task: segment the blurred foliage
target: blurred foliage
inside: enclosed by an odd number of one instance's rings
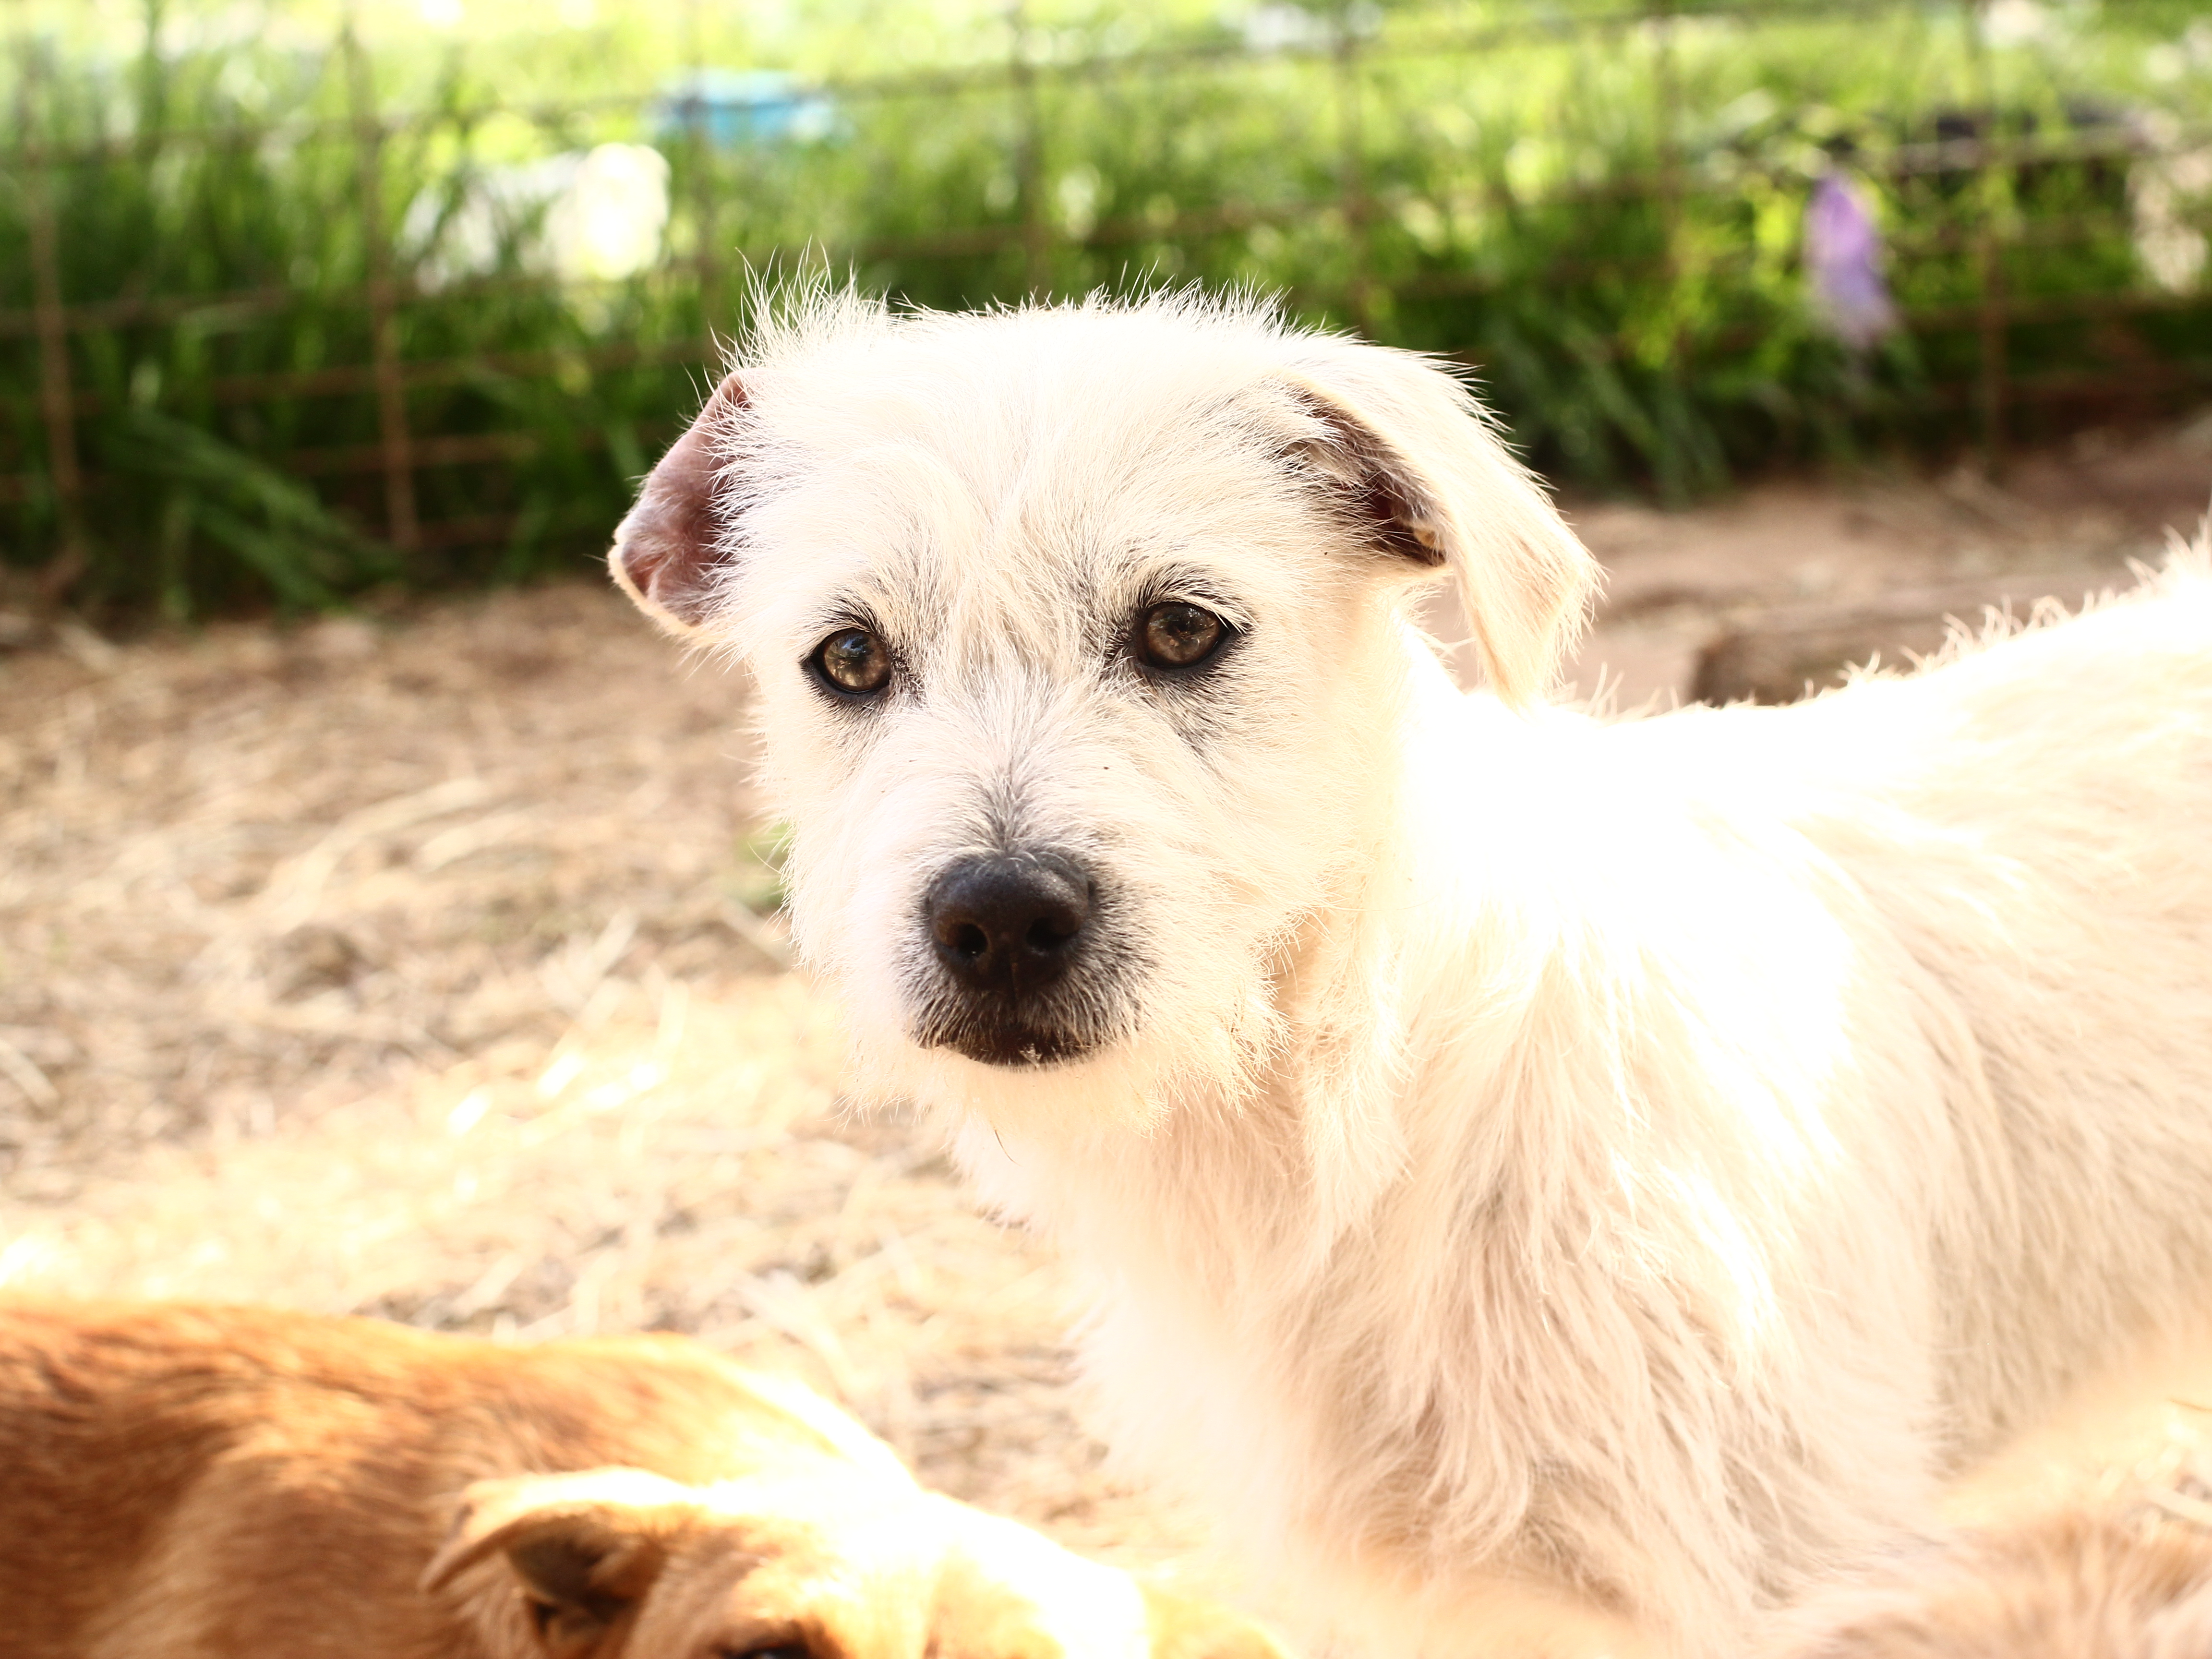
[[[74,603],[186,614],[252,605],[319,606],[374,583],[465,584],[570,568],[602,546],[633,485],[707,384],[709,334],[741,329],[746,269],[848,261],[862,285],[932,307],[1194,281],[1278,289],[1300,317],[1468,361],[1536,465],[1575,483],[1688,496],[1753,465],[1969,440],[1987,292],[2022,312],[2003,334],[2008,375],[2030,384],[2212,377],[2212,298],[2156,291],[2137,252],[2131,181],[2150,152],[2212,153],[2212,25],[2177,0],[1881,5],[1792,1],[1692,14],[1546,0],[1447,5],[971,9],[860,0],[789,9],[556,4],[423,3],[355,12],[357,35],[313,8],[28,8],[0,80],[17,143],[0,151],[0,564],[67,580]],[[616,141],[657,144],[672,166],[666,259],[630,280],[552,285],[528,269],[527,233],[510,236],[495,269],[420,289],[404,222],[419,200],[449,217],[493,170]],[[1888,237],[1892,288],[1915,326],[1860,356],[1837,343],[1808,302],[1798,241],[1810,184],[1832,168],[1858,179]],[[836,115],[811,137],[714,149],[653,94],[696,64],[781,67],[828,91]],[[383,479],[370,285],[386,249],[423,545],[392,550]],[[85,490],[75,538],[50,471],[36,316],[41,223],[74,324],[67,350]],[[2063,402],[2022,404],[2014,430],[2065,417]],[[1980,142],[2016,155],[1978,167]]]

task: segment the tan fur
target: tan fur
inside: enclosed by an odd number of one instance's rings
[[[682,1338],[636,1336],[512,1347],[386,1325],[244,1308],[0,1302],[0,1650],[13,1659],[680,1659],[774,1654],[780,1659],[1279,1659],[1273,1641],[1231,1613],[1152,1594],[1026,1529],[921,1490],[881,1442],[802,1388],[747,1373]]]
[[[1816,1601],[1795,1619],[1776,1651],[1792,1659],[2203,1659],[2212,1650],[2212,1518],[2201,1481],[2185,1472],[2116,1498],[2087,1498],[2011,1526],[1966,1528],[1894,1554],[1862,1578]]]

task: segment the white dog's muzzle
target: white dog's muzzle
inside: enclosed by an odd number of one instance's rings
[[[1090,866],[1066,854],[1040,848],[1020,848],[962,857],[939,870],[924,890],[916,917],[918,940],[907,957],[901,988],[912,1014],[915,1041],[924,1047],[949,1048],[980,1063],[1030,1066],[1076,1059],[1122,1034],[1128,954],[1116,943],[1115,905]]]

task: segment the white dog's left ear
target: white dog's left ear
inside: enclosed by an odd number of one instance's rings
[[[1542,694],[1583,624],[1599,580],[1598,566],[1560,516],[1540,483],[1504,450],[1482,407],[1456,379],[1417,356],[1360,344],[1297,365],[1286,386],[1313,424],[1294,447],[1301,464],[1340,492],[1346,511],[1380,548],[1425,566],[1448,567],[1457,583],[1492,690],[1509,703],[1523,703]]]
[[[672,634],[694,635],[708,617],[718,595],[721,531],[715,511],[723,481],[723,446],[746,398],[739,377],[732,373],[722,381],[690,427],[678,438],[644,480],[635,504],[617,527],[608,564],[616,581],[647,613]]]

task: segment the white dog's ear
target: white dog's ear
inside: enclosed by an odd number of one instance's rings
[[[692,635],[706,621],[717,595],[721,550],[716,505],[723,483],[724,446],[746,397],[738,376],[732,373],[721,382],[690,427],[678,438],[644,480],[635,503],[617,527],[608,562],[616,582],[650,616],[672,634]]]
[[[1507,453],[1478,402],[1454,376],[1411,354],[1363,344],[1299,364],[1287,387],[1313,423],[1295,447],[1300,464],[1339,491],[1352,518],[1382,549],[1422,565],[1449,568],[1456,581],[1492,688],[1505,702],[1520,704],[1541,695],[1585,622],[1599,569],[1535,478]]]

